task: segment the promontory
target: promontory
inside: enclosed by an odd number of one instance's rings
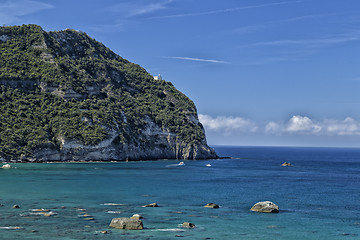
[[[99,42],[90,37],[86,33],[69,29],[60,31],[46,32],[38,25],[0,26],[0,161],[107,161],[165,159],[202,159],[217,158],[216,153],[207,144],[203,126],[199,121],[196,108],[193,102],[173,86],[170,82],[154,78],[145,69],[121,57]]]

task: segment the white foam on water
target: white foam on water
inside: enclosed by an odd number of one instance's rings
[[[174,167],[183,166],[185,165],[173,164],[169,164],[171,165],[166,165],[166,167]]]
[[[0,227],[0,229],[9,230],[14,230],[23,229],[23,227],[15,226],[10,226],[6,227]]]
[[[122,212],[120,211],[107,211],[107,213],[112,214],[120,214]]]
[[[187,230],[176,228],[172,229],[155,229],[150,231],[154,231],[169,232],[184,232]]]
[[[111,203],[104,203],[100,205],[111,206],[126,206],[127,204]]]

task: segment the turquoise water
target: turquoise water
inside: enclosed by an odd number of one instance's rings
[[[193,161],[185,161],[185,166],[177,166],[178,161],[155,161],[108,163],[63,163],[41,164],[12,164],[13,169],[0,169],[0,239],[169,239],[180,237],[187,239],[360,239],[360,149],[306,148],[221,147],[214,147],[220,156],[232,156],[236,159]],[[112,229],[107,227],[113,217],[130,217],[136,213],[143,215],[144,230],[138,231]],[[280,208],[280,214],[253,213],[249,210],[254,203],[267,200],[274,201]],[[51,210],[54,215],[50,216],[36,215],[35,209],[40,208]],[[180,225],[186,221],[196,224],[196,229],[183,229]],[[202,207],[209,202],[217,203],[222,207],[218,209],[209,209]],[[154,202],[158,203],[159,208],[144,208],[140,206]],[[284,161],[292,162],[293,167],[280,167]],[[15,204],[20,205],[18,209],[11,208]],[[101,234],[102,230],[107,230],[109,234]]]

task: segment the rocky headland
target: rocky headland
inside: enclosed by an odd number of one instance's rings
[[[24,25],[9,27],[0,27],[0,112],[0,161],[112,161],[162,159],[206,159],[218,157],[212,148],[207,145],[203,125],[199,122],[195,104],[187,97],[176,89],[170,82],[155,79],[141,67],[124,59],[85,33],[69,29],[61,31],[47,32],[37,25]]]

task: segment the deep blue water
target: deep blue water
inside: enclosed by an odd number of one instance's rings
[[[185,161],[185,166],[175,166],[179,161],[155,161],[108,163],[63,163],[41,164],[12,164],[13,169],[0,169],[0,239],[170,239],[182,236],[187,239],[360,239],[360,149],[267,147],[214,147],[219,155],[234,157],[230,159],[195,161]],[[107,227],[113,217],[130,217],[136,213],[143,215],[144,230],[136,231],[112,229]],[[274,201],[280,208],[280,214],[255,213],[248,210],[257,202],[266,200]],[[31,209],[46,208],[57,214],[49,217],[35,214]],[[196,223],[196,229],[183,229],[179,225],[186,221]],[[222,207],[218,209],[209,209],[202,207],[209,202],[217,203]],[[140,206],[157,201],[159,208],[144,208]],[[290,162],[294,167],[280,167],[284,161]],[[89,214],[93,220],[84,218],[85,213]],[[13,209],[13,204],[18,204],[21,208]],[[101,234],[101,230],[107,230],[110,234]],[[20,227],[20,229],[3,229],[8,227]]]

